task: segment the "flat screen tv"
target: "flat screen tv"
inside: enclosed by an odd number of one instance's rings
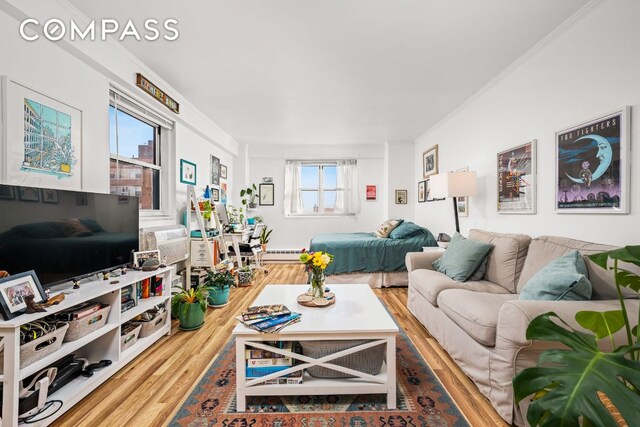
[[[137,251],[139,246],[139,206],[137,197],[18,186],[0,185],[0,270],[7,270],[11,275],[34,269],[42,285],[47,287],[76,278],[86,277],[92,273],[109,270],[131,262],[132,251]]]

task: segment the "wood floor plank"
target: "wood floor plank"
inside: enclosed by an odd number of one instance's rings
[[[189,332],[179,331],[176,320],[172,325],[172,335],[161,339],[55,422],[54,426],[114,426],[133,425],[137,427],[166,425],[173,416],[228,340],[235,325],[234,317],[251,304],[265,284],[281,284],[306,283],[307,276],[300,264],[272,264],[267,266],[270,273],[260,275],[252,287],[233,289],[229,305],[222,308],[208,310],[204,326],[200,330]],[[507,426],[490,404],[429,333],[406,309],[407,295],[406,287],[375,290],[437,376],[472,426]]]

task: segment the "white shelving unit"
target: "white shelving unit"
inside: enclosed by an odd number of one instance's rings
[[[48,410],[53,414],[40,422],[28,425],[41,426],[49,425],[132,360],[139,355],[164,335],[169,335],[171,330],[170,291],[173,267],[168,267],[149,272],[131,271],[117,277],[111,276],[109,280],[91,280],[82,282],[79,289],[67,288],[72,293],[65,295],[65,300],[58,305],[47,308],[45,313],[24,314],[7,321],[0,321],[0,332],[4,345],[3,373],[0,378],[3,382],[3,408],[2,427],[18,426],[19,381],[39,371],[72,352],[78,357],[88,358],[91,363],[106,359],[113,361],[111,365],[95,372],[93,376],[88,378],[82,377],[77,378],[53,394],[48,396],[48,400],[60,400],[64,405],[54,414],[57,404]],[[40,360],[20,369],[20,358],[19,333],[21,325],[37,320],[87,301],[97,301],[111,306],[107,322],[103,327],[78,340],[62,344],[61,348]],[[167,320],[161,329],[150,336],[138,339],[135,344],[122,352],[121,347],[121,325],[139,314],[160,304],[164,304],[168,312]],[[121,289],[153,276],[163,276],[163,295],[138,300],[134,292],[137,305],[121,314]],[[39,419],[46,417],[50,413],[44,412],[35,417]]]

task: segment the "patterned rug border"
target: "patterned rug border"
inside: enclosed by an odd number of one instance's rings
[[[168,418],[170,421],[167,426],[177,425],[179,419],[189,415],[185,407],[198,402],[194,396],[203,391],[203,383],[208,376],[217,369],[222,362],[221,355],[230,352],[235,356],[233,349],[235,345],[235,338],[231,335],[213,359],[205,369],[199,376],[187,393],[186,397],[182,400],[179,407],[173,411]],[[467,417],[462,411],[460,407],[447,388],[445,387],[440,378],[433,370],[424,357],[420,352],[411,338],[402,327],[398,323],[394,315],[389,309],[382,299],[379,296],[378,299],[384,308],[389,314],[399,330],[398,335],[409,343],[410,349],[415,353],[419,355],[426,368],[433,377],[437,380],[434,389],[448,398],[452,405],[448,410],[459,413],[451,415],[460,415],[460,420],[452,427],[463,426],[472,426]],[[378,414],[382,411],[370,410],[361,410],[353,413],[364,414]],[[300,411],[295,414],[325,413],[317,411]],[[237,415],[253,414],[249,412],[235,412],[228,415]],[[332,411],[326,411],[326,413],[332,413]],[[275,415],[280,413],[272,413]],[[231,396],[232,399],[236,396]]]

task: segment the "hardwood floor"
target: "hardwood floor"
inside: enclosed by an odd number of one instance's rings
[[[233,289],[229,305],[220,309],[208,309],[205,326],[194,332],[181,332],[174,321],[171,336],[164,337],[55,422],[55,426],[159,426],[167,424],[229,338],[236,323],[234,318],[254,300],[263,286],[268,283],[292,284],[305,283],[306,275],[301,265],[287,264],[268,265],[270,271],[269,275],[260,275],[253,287]],[[381,297],[467,418],[472,426],[507,426],[475,386],[455,364],[428,332],[406,309],[407,288],[375,289],[376,294]]]

